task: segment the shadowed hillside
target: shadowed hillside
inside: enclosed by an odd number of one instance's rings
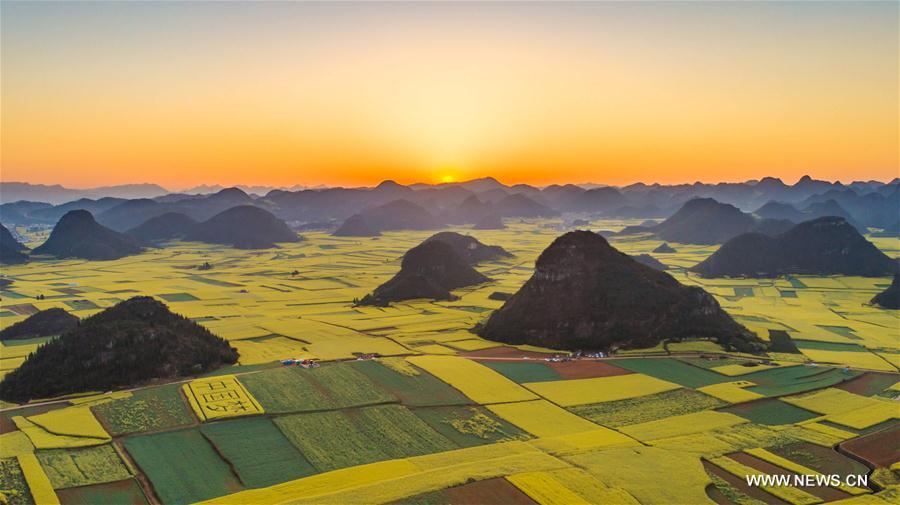
[[[363,305],[387,306],[394,301],[423,298],[446,300],[455,299],[450,290],[489,281],[489,279],[475,270],[461,257],[456,253],[451,245],[445,242],[436,240],[425,242],[407,251],[402,259],[400,271],[392,278],[375,289],[372,294],[366,295],[358,304]]]
[[[457,254],[470,264],[475,264],[484,261],[506,257],[512,257],[512,255],[500,246],[489,246],[482,243],[473,237],[454,232],[440,232],[426,239],[424,243],[431,241],[440,241],[449,244]]]
[[[126,232],[128,234],[142,241],[171,240],[184,237],[193,231],[198,222],[183,214],[170,212],[149,219],[142,224]]]
[[[783,234],[773,237],[756,233],[743,234],[730,240],[704,261],[690,269],[707,277],[773,277],[786,274],[841,275],[877,276],[893,274],[897,269],[897,264],[863,237],[853,226],[841,217],[823,217],[797,225]]]
[[[282,221],[264,209],[247,205],[241,205],[229,209],[220,213],[206,221],[198,224],[185,236],[185,240],[228,245],[241,249],[262,249],[275,247],[277,242],[296,242],[300,240],[299,236]]]
[[[0,384],[0,398],[6,401],[23,402],[37,398],[44,398],[89,391],[106,391],[111,389],[134,386],[152,379],[168,379],[203,373],[237,361],[238,354],[227,342],[187,318],[170,312],[166,305],[149,297],[134,297],[83,320],[79,325],[37,349],[19,368],[7,374]]]
[[[22,251],[27,248],[17,241],[6,227],[0,224],[0,263],[5,264],[19,264],[27,262],[27,257]]]
[[[900,274],[895,274],[891,285],[872,299],[871,303],[886,309],[900,309]]]
[[[643,265],[612,247],[603,237],[587,231],[573,231],[558,237],[538,258],[534,275],[477,330],[483,338],[513,344],[529,344],[555,349],[578,350],[608,350],[618,348],[652,347],[665,339],[714,338],[726,347],[746,351],[762,350],[763,346],[753,334],[737,323],[721,308],[714,298],[701,288],[684,286],[668,274]]]
[[[0,340],[26,339],[31,338],[58,335],[77,326],[80,319],[61,308],[50,308],[33,314],[26,318],[0,331]]]
[[[97,223],[89,211],[82,210],[73,210],[64,215],[55,226],[46,242],[32,251],[34,255],[50,255],[60,258],[78,258],[90,260],[112,260],[139,253],[142,249],[136,239],[128,235],[111,230]]]

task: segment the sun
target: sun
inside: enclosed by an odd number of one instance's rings
[[[454,177],[452,175],[446,174],[448,175],[442,175],[440,179],[442,183],[451,183],[455,181]]]

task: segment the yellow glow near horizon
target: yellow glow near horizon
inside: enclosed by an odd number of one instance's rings
[[[489,175],[509,184],[735,181],[773,175],[791,182],[806,174],[829,180],[891,179],[900,173],[898,74],[898,5],[892,2],[321,3],[287,2],[9,2],[3,4],[0,179],[81,187],[152,181],[173,190],[200,184],[297,185],[373,185],[386,178],[402,183],[471,179]]]
[[[440,177],[440,181],[443,183],[450,183],[455,182],[454,176],[450,175],[444,175]]]

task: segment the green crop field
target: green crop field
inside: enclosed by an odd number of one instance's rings
[[[456,446],[434,430],[404,407],[394,405],[371,407],[343,412],[330,412],[303,414],[277,418],[275,422],[282,431],[319,470],[324,471],[383,460],[411,456],[452,449]]]
[[[0,458],[0,492],[8,503],[8,505],[35,505],[24,477],[16,458]]]
[[[457,405],[474,403],[457,390],[428,373],[412,365],[408,365],[412,371],[405,374],[390,368],[376,361],[369,360],[352,363],[352,367],[365,375],[381,388],[397,397],[404,405],[411,406]]]
[[[276,413],[298,412],[325,409],[329,407],[329,403],[323,392],[305,377],[307,371],[294,368],[279,368],[241,376],[241,382],[260,403],[267,412]]]
[[[267,370],[248,375],[242,381],[268,412],[284,413],[353,407],[398,401],[395,397],[375,384],[364,374],[345,363],[325,365],[314,369],[305,369],[296,367]]]
[[[731,379],[722,375],[684,362],[674,358],[663,358],[650,360],[629,358],[630,359],[618,359],[613,362],[616,366],[678,384],[686,387],[695,388],[728,381]]]
[[[157,494],[165,505],[183,505],[240,491],[243,487],[226,462],[221,459],[211,445],[197,430],[189,429],[152,435],[139,436],[126,439],[125,447],[142,471],[153,484]]]
[[[120,435],[128,433],[139,433],[174,428],[190,424],[193,420],[193,416],[181,396],[179,387],[175,385],[136,391],[128,398],[118,399],[91,407],[94,413],[112,435]]]
[[[460,447],[468,447],[505,441],[529,439],[531,437],[515,426],[495,415],[482,407],[447,406],[415,409],[414,413],[436,431]]]
[[[561,380],[562,376],[552,368],[545,363],[531,362],[481,361],[482,364],[500,373],[510,379],[518,383],[540,382],[544,381]]]
[[[617,428],[618,427],[661,419],[676,415],[688,414],[721,406],[726,404],[711,396],[688,389],[683,388],[634,398],[594,404],[571,407],[569,410],[600,425]]]
[[[769,425],[783,425],[796,423],[817,417],[817,414],[781,401],[777,399],[766,399],[735,405],[721,409],[721,411],[731,413],[742,417],[755,423]]]
[[[36,452],[36,455],[55,489],[74,487],[117,481],[129,478],[131,474],[115,450],[110,444],[100,446],[71,449],[57,449]]]
[[[307,459],[295,449],[291,443],[269,419],[250,418],[207,424],[201,427],[201,432],[234,469],[241,480],[246,487],[263,487],[303,477],[317,472]]]

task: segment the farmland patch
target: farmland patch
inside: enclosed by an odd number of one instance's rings
[[[223,418],[259,414],[264,412],[263,408],[256,400],[232,374],[215,377],[196,379],[182,386],[189,403],[200,420],[205,421]]]
[[[764,399],[722,408],[721,411],[737,415],[757,424],[772,425],[783,425],[796,423],[817,417],[816,413],[795,406],[777,399]]]
[[[571,407],[573,412],[598,424],[616,428],[623,426],[657,420],[674,415],[686,414],[714,408],[725,405],[723,401],[690,389],[680,388],[674,390],[628,399]]]
[[[157,387],[134,391],[130,397],[119,399],[93,406],[93,412],[112,435],[116,436],[128,433],[138,433],[172,428],[189,425],[194,421],[189,409],[185,404],[181,396],[178,385],[167,385],[161,387]]]
[[[404,405],[413,406],[461,405],[473,403],[465,395],[432,375],[410,364],[402,358],[390,358],[391,367],[380,361],[369,360],[356,362],[349,365],[359,371],[380,387],[396,396]]]
[[[728,378],[714,372],[690,365],[674,358],[641,359],[630,358],[626,359],[617,359],[613,361],[615,365],[635,372],[644,374],[661,380],[678,384],[685,387],[696,388],[729,380]]]
[[[110,444],[100,446],[74,449],[61,449],[38,451],[36,455],[55,490],[65,488],[110,482],[129,478],[131,475],[116,451]]]
[[[236,492],[242,489],[242,485],[226,463],[220,458],[206,439],[195,428],[179,431],[126,438],[124,442],[125,448],[151,482],[157,494],[165,505],[179,505],[192,503]]]
[[[201,432],[216,447],[218,451],[232,466],[246,487],[263,487],[303,477],[315,473],[315,468],[294,447],[290,442],[270,420],[259,418],[247,418],[230,421],[206,424],[200,428]]]
[[[135,479],[128,479],[115,482],[64,489],[56,491],[62,505],[114,504],[119,505],[144,505],[148,503],[140,487]]]
[[[629,374],[623,375],[585,379],[529,383],[523,386],[557,404],[565,407],[632,398],[679,388],[676,384],[641,374]]]
[[[541,362],[479,360],[479,363],[498,372],[513,381],[519,383],[561,380],[562,376],[549,365]]]
[[[353,410],[299,414],[276,418],[275,423],[308,460],[321,472],[388,459],[399,458],[453,449],[453,444],[404,407],[397,405],[386,405]]]
[[[415,409],[412,412],[439,433],[460,447],[468,447],[493,443],[531,438],[517,427],[498,417],[483,407],[477,406],[447,406]]]

